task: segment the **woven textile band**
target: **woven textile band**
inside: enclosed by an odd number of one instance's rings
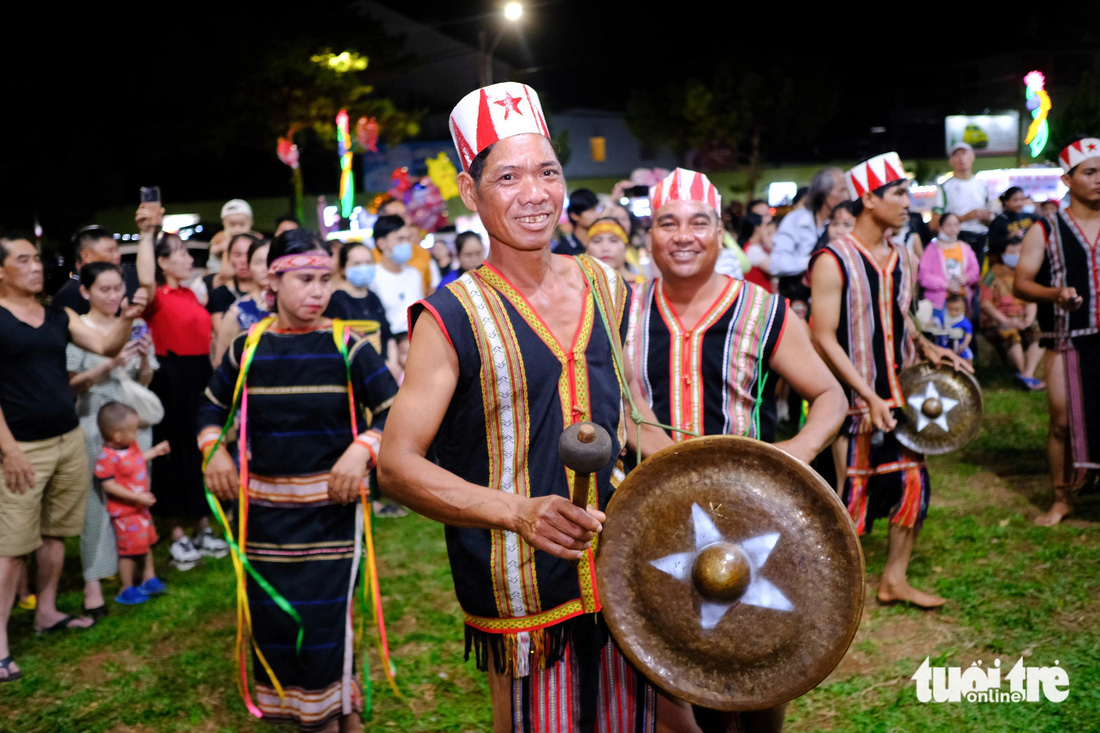
[[[628,238],[623,228],[617,222],[611,221],[600,221],[590,226],[588,232],[589,239],[599,234],[609,233],[614,235],[624,242],[628,242]]]
[[[295,254],[280,257],[270,264],[269,270],[272,275],[283,272],[306,269],[320,269],[330,271],[334,270],[332,257],[326,254]]]

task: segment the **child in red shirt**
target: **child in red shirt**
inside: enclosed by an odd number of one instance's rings
[[[168,441],[163,441],[143,454],[136,442],[139,428],[139,416],[135,410],[118,402],[107,402],[99,412],[96,420],[105,444],[95,464],[95,478],[100,481],[107,496],[107,509],[116,533],[121,590],[115,601],[127,605],[143,603],[148,597],[165,591],[165,585],[155,576],[151,547],[158,539],[149,510],[156,500],[150,490],[146,462],[169,452]],[[140,574],[137,569],[139,561],[144,564]]]

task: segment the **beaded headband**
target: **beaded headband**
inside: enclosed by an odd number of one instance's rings
[[[326,254],[293,254],[280,257],[273,261],[269,267],[269,271],[272,275],[284,272],[305,269],[318,269],[330,271],[334,271],[332,257]]]

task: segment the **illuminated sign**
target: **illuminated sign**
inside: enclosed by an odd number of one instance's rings
[[[1024,78],[1026,86],[1026,106],[1031,112],[1033,119],[1030,124],[1024,143],[1030,145],[1031,157],[1038,157],[1048,142],[1049,130],[1047,119],[1051,106],[1050,97],[1044,88],[1045,84],[1045,79],[1042,73],[1036,70],[1027,74]]]
[[[998,155],[1017,156],[1019,144],[1019,113],[1014,111],[1001,114],[969,115],[953,115],[945,117],[945,140],[947,153],[959,142],[964,142],[970,145],[977,157]]]

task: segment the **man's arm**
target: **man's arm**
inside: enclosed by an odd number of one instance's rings
[[[140,288],[134,295],[132,304],[124,299],[122,305],[121,317],[117,319],[109,332],[105,334],[85,324],[72,309],[65,310],[69,320],[69,331],[72,342],[85,350],[108,357],[115,357],[130,340],[132,321],[141,314],[144,309],[147,298],[146,292]]]
[[[823,254],[818,256],[814,262],[812,284],[812,297],[814,308],[812,329],[813,343],[817,351],[839,381],[853,390],[869,405],[872,422],[876,428],[883,431],[892,431],[897,424],[889,408],[860,374],[837,339],[836,335],[841,307],[843,280],[838,263],[831,255]]]
[[[21,494],[34,486],[34,470],[26,456],[15,440],[6,422],[1,408],[0,410],[0,454],[2,454],[4,479],[7,487],[13,494]]]
[[[625,377],[630,394],[642,417],[645,422],[641,426],[642,457],[647,457],[668,446],[673,444],[672,438],[661,428],[656,426],[657,420],[656,416],[643,394],[630,358],[624,351],[623,358]],[[631,408],[629,402],[624,399],[624,407],[629,421],[626,426],[626,442],[629,450],[637,450],[638,431],[632,420],[629,420]]]
[[[806,398],[811,403],[805,424],[794,438],[777,444],[783,450],[808,464],[834,440],[847,412],[847,399],[841,386],[814,348],[804,323],[788,311],[782,336],[770,359],[770,367],[788,382],[796,393]]]
[[[602,529],[603,513],[595,509],[581,510],[562,496],[528,498],[468,482],[428,460],[425,456],[442,422],[457,385],[459,373],[458,359],[439,324],[425,311],[416,324],[416,338],[411,341],[403,384],[388,415],[378,463],[378,482],[385,493],[426,517],[454,526],[507,530],[519,533],[529,545],[566,559],[579,559],[595,533]]]
[[[1080,307],[1083,302],[1073,287],[1061,288],[1040,285],[1035,280],[1045,258],[1046,229],[1038,223],[1028,230],[1022,243],[1020,256],[1016,270],[1013,288],[1013,295],[1022,300],[1033,302],[1051,302],[1068,311],[1073,311]]]

